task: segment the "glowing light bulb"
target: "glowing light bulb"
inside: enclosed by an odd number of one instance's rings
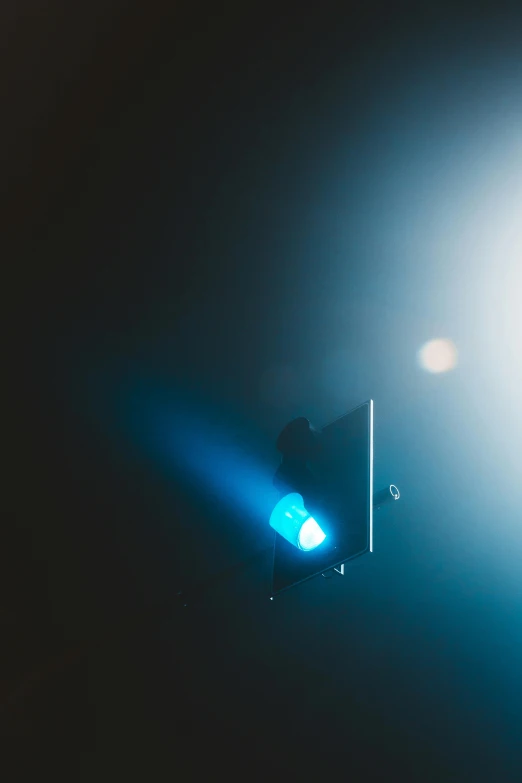
[[[290,543],[303,551],[311,551],[321,544],[325,540],[326,535],[317,522],[309,513],[304,506],[303,497],[297,493],[290,493],[282,498],[273,509],[270,519],[270,526]]]

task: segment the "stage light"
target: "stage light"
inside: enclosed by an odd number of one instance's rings
[[[302,495],[295,493],[289,493],[282,498],[273,509],[270,519],[270,524],[272,528],[290,543],[303,551],[311,551],[320,545],[325,540],[326,535],[317,522],[309,513],[305,507]]]
[[[272,596],[331,570],[343,573],[344,563],[373,549],[373,402],[369,400],[317,430],[304,416],[289,422],[277,438],[277,448],[282,455],[281,462],[274,477],[274,483],[282,499],[274,508],[270,524],[280,535],[275,536],[272,581]]]

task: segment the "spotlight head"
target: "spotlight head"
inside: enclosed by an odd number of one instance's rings
[[[368,400],[317,431],[306,418],[295,419],[284,428],[277,441],[277,447],[283,456],[274,478],[274,485],[279,490],[281,499],[274,507],[269,523],[278,534],[274,538],[274,556],[272,578],[272,596],[321,574],[344,573],[345,564],[352,559],[373,551],[373,510],[399,499],[400,493],[396,485],[391,484],[374,494],[373,489],[373,400]]]
[[[286,495],[277,503],[272,512],[270,519],[270,526],[292,545],[305,552],[311,551],[320,545],[327,536],[305,507],[302,495],[294,492]]]

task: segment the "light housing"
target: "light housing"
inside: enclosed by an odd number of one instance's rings
[[[305,507],[303,497],[298,493],[288,493],[275,506],[270,517],[270,526],[292,545],[305,552],[316,549],[325,540],[326,535],[317,522],[310,514]]]

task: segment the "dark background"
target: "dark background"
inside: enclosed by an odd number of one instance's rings
[[[130,780],[339,776],[353,779],[516,781],[521,779],[522,632],[519,313],[522,181],[521,17],[516,4],[367,3],[310,6],[9,2],[2,5],[2,201],[5,296],[4,517],[2,547],[1,731],[14,758],[5,779]],[[270,603],[268,564],[261,560],[184,611],[175,595],[269,545],[276,434],[292,416],[305,415],[319,426],[369,398],[375,399],[375,488],[392,481],[402,490],[400,503],[379,513],[374,554],[357,559],[339,580],[314,580]],[[418,348],[433,336],[453,339],[460,364],[449,374],[429,375],[416,362]]]

